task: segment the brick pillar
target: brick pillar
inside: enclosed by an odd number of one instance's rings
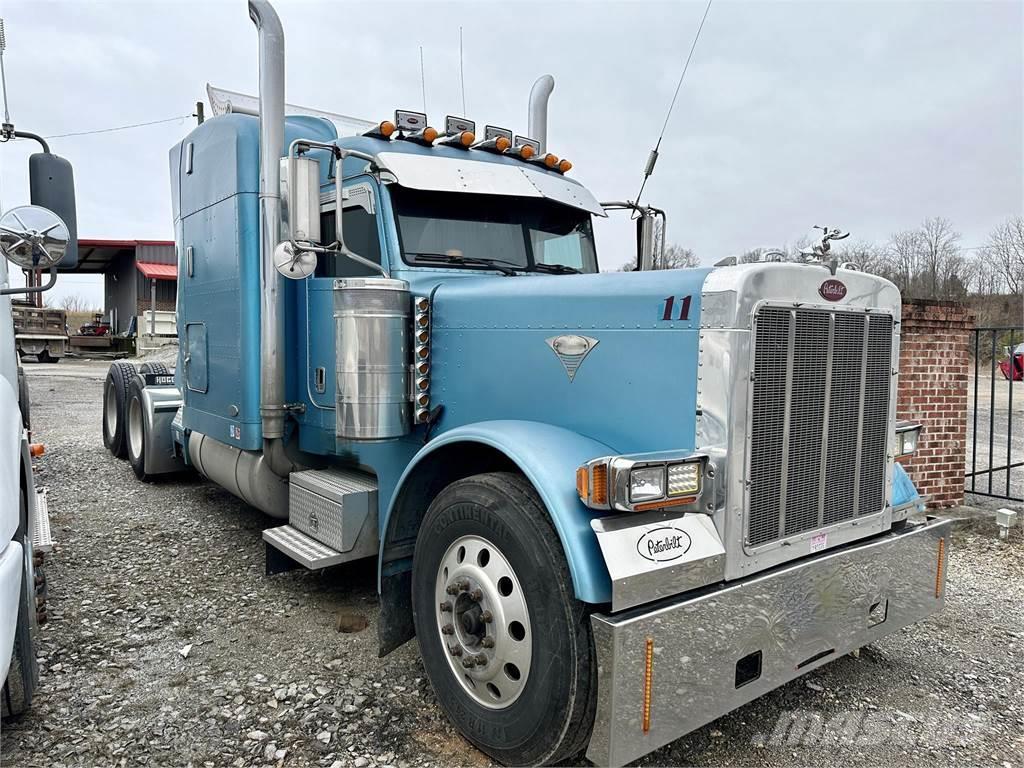
[[[973,312],[963,304],[950,301],[904,300],[902,313],[899,382],[897,400],[897,418],[917,421],[924,425],[920,445],[912,460],[902,462],[920,493],[929,496],[929,507],[936,508],[956,506],[963,502],[966,447],[970,332],[974,325]]]

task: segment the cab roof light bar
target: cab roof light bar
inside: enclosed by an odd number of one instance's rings
[[[536,155],[540,153],[540,143],[536,140],[517,135],[514,139],[512,148],[508,150],[508,154],[516,156],[524,160],[528,160]]]
[[[411,141],[424,146],[432,146],[439,133],[436,129],[428,125],[427,114],[420,112],[396,109],[394,122],[396,127],[396,139]]]
[[[457,147],[468,150],[475,141],[475,122],[467,119],[448,115],[445,120],[445,130],[437,144]]]
[[[494,126],[486,125],[484,131],[484,138],[472,145],[472,148],[497,154],[502,154],[512,147],[513,136],[512,131]]]

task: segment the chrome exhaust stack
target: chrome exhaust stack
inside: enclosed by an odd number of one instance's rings
[[[259,135],[260,153],[259,208],[261,281],[261,338],[260,345],[261,365],[260,408],[264,441],[279,440],[284,436],[284,325],[282,280],[273,263],[274,250],[281,238],[280,161],[284,147],[284,108],[285,50],[283,29],[278,15],[267,0],[248,0],[249,14],[259,33]]]
[[[528,116],[528,136],[538,142],[540,146],[538,156],[543,155],[547,150],[548,101],[555,85],[555,81],[552,75],[542,75],[534,84],[530,92]]]

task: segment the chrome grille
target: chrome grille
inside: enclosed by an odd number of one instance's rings
[[[762,307],[755,320],[749,476],[750,483],[746,541],[756,546],[883,510],[884,504],[893,325],[891,316],[827,310]]]

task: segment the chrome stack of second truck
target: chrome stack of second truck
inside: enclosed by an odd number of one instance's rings
[[[826,260],[827,239],[808,263],[764,263],[650,272],[652,208],[641,210],[636,271],[599,274],[591,222],[607,208],[570,175],[575,168],[548,148],[545,113],[552,82],[543,77],[531,95],[528,136],[450,115],[437,130],[423,113],[404,111],[343,136],[326,117],[284,114],[284,30],[266,0],[250,0],[248,9],[260,35],[259,110],[236,105],[198,126],[169,152],[178,261],[178,363],[174,374],[110,372],[104,420],[142,479],[191,467],[281,523],[265,531],[268,573],[377,558],[381,606],[379,636],[382,655],[416,636],[437,700],[466,738],[497,761],[518,765],[553,764],[582,752],[598,764],[622,765],[821,665],[942,608],[950,524],[907,520],[922,502],[898,460],[914,450],[919,427],[895,420],[901,296],[889,281]]]

